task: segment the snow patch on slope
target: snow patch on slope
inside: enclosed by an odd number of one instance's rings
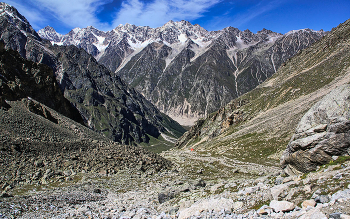
[[[131,53],[131,54],[125,57],[120,65],[116,70],[115,72],[117,72],[123,68],[131,59],[131,58],[137,54],[148,45],[155,41],[153,39],[149,39],[145,41],[141,42],[141,41],[132,42],[130,38],[128,38],[128,43],[130,47],[135,51]]]
[[[52,45],[56,45],[61,46],[65,43],[61,42],[50,41]]]
[[[195,54],[195,56],[191,58],[190,62],[192,62],[202,55],[208,50],[209,46],[210,45],[212,41],[203,41],[203,38],[196,38],[198,39],[193,39],[191,40],[199,46],[195,47],[192,47],[191,49]]]
[[[93,34],[97,39],[98,41],[94,43],[93,43],[99,51],[101,53],[103,53],[108,46],[109,45],[108,43],[104,43],[105,39],[105,37],[99,36],[97,36],[97,35],[93,33]]]
[[[188,37],[187,38],[186,34],[180,34],[178,37],[178,39],[181,43],[185,43],[187,41]]]

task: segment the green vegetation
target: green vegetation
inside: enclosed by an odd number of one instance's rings
[[[274,154],[283,148],[287,145],[291,135],[290,133],[285,133],[278,137],[273,137],[267,138],[268,133],[248,133],[248,134],[235,138],[229,138],[228,140],[224,141],[217,142],[215,146],[220,148],[223,150],[226,157],[233,159],[260,164],[270,165],[274,165],[280,161],[276,160],[267,159],[269,156]],[[218,153],[214,151],[217,156],[223,152]]]
[[[181,137],[186,131],[186,129],[176,122],[170,119],[170,117],[162,113],[160,114],[163,116],[163,120],[162,123],[166,129],[167,128],[168,130],[172,130],[172,133],[167,132],[167,134],[173,136],[171,137],[177,138]]]
[[[146,149],[155,153],[160,153],[163,151],[171,149],[174,145],[175,144],[165,140],[161,135],[157,138],[156,138],[152,136],[148,135],[148,136],[150,139],[148,144],[143,142],[138,145],[140,145]]]
[[[343,164],[345,162],[350,160],[350,156],[340,156],[335,160],[333,161],[332,159],[329,163],[329,165],[334,165]]]
[[[270,203],[270,200],[267,200],[263,201],[265,200],[260,200],[260,201],[255,204],[255,205],[250,208],[256,210],[257,210],[261,208],[262,206],[267,205],[267,207]]]

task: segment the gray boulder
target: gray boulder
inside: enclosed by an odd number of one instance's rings
[[[348,155],[350,152],[350,85],[346,84],[338,87],[333,90],[318,102],[303,116],[296,129],[296,131],[281,158],[281,165],[287,174],[291,175],[313,171],[317,169],[317,166],[328,163],[332,158],[334,156]]]

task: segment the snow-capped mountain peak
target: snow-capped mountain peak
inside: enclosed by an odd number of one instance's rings
[[[63,37],[63,35],[56,32],[56,31],[53,27],[49,26],[46,26],[46,27],[38,31],[38,34],[43,38],[47,39],[51,39],[52,42],[57,43],[61,41]]]

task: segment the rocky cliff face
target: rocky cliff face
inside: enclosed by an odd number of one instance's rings
[[[159,28],[141,27],[128,24],[124,26],[120,25],[111,31],[103,32],[91,27],[81,29],[77,28],[65,35],[59,35],[52,28],[48,27],[39,31],[40,36],[58,45],[74,45],[83,48],[95,57],[98,61],[139,91],[162,111],[184,125],[192,125],[197,119],[205,116],[217,110],[233,99],[249,91],[271,76],[286,60],[325,35],[324,31],[313,31],[309,29],[289,32],[283,35],[264,29],[255,34],[247,30],[241,31],[233,27],[229,27],[219,31],[208,31],[197,25],[193,25],[186,21],[176,22],[171,21]]]
[[[185,131],[180,125],[167,116],[163,114],[141,95],[136,91],[124,83],[118,76],[114,75],[105,67],[97,62],[95,58],[84,50],[73,46],[52,46],[50,42],[41,39],[32,29],[27,21],[12,7],[5,3],[1,3],[2,9],[0,20],[3,24],[0,33],[1,39],[3,39],[5,44],[5,48],[10,48],[18,51],[24,57],[35,62],[43,63],[49,65],[53,70],[57,81],[66,98],[77,108],[89,127],[109,137],[115,141],[127,144],[140,143],[149,143],[150,138],[159,138],[162,133],[173,138],[179,137]],[[28,30],[32,32],[25,32]]]
[[[51,68],[43,64],[36,63],[26,60],[19,55],[17,51],[10,50],[5,50],[3,42],[0,42],[0,100],[1,98],[0,106],[5,109],[11,108],[5,101],[11,101],[20,100],[23,98],[31,98],[40,102],[66,116],[83,124],[83,120],[79,113],[63,95],[57,83]],[[41,110],[37,111],[35,105],[30,105],[30,108],[48,119],[49,114],[46,115],[46,111]]]

